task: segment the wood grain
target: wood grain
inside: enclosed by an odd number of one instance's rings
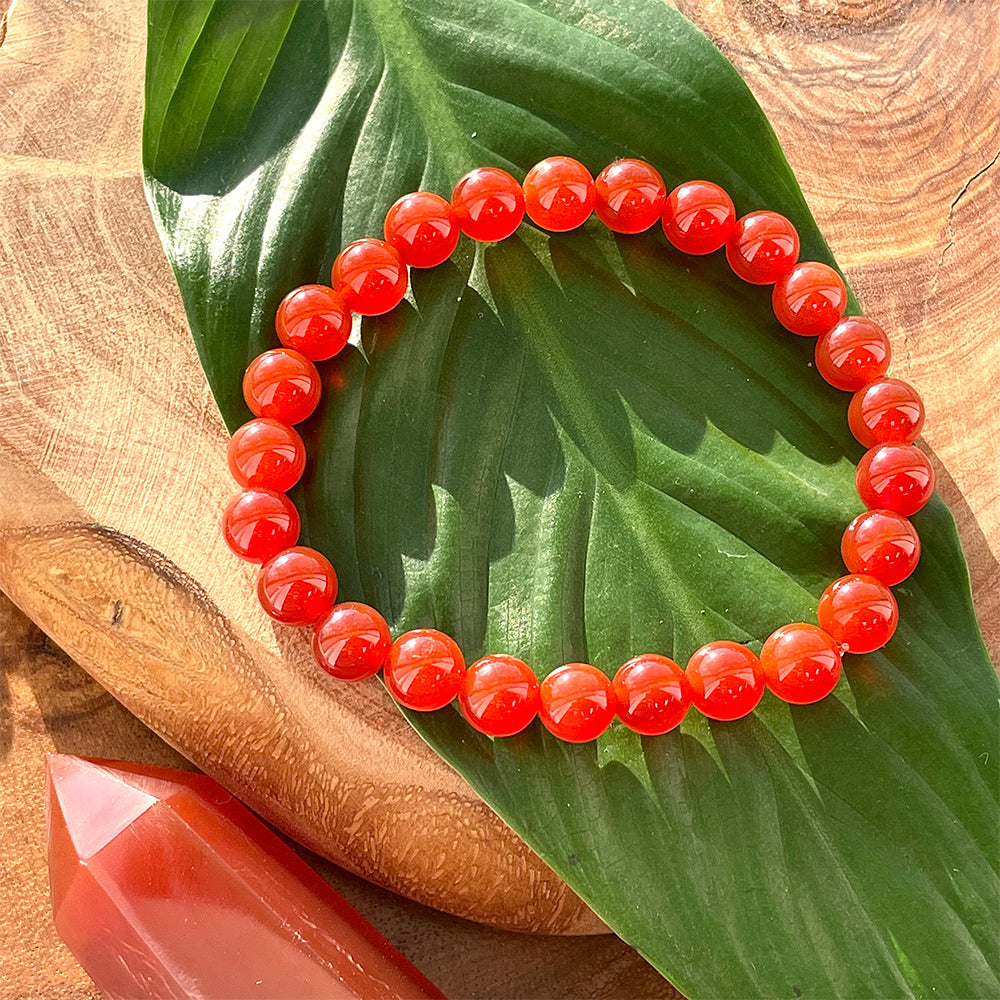
[[[251,569],[237,565],[220,540],[214,516],[231,492],[224,456],[226,437],[193,350],[178,297],[145,206],[138,167],[144,25],[141,7],[86,0],[17,0],[0,53],[0,96],[6,109],[0,140],[0,274],[5,292],[0,299],[0,587],[134,714],[279,826],[341,865],[428,904],[500,926],[565,933],[600,929],[592,915],[408,729],[376,683],[346,688],[316,676],[302,635],[271,625],[253,605]],[[994,279],[1000,99],[997,15],[992,3],[814,2],[745,3],[713,0],[681,4],[738,66],[772,120],[821,226],[865,306],[891,332],[896,373],[918,383],[931,414],[924,436],[966,548],[980,620],[994,660],[1000,659],[1000,487],[996,398],[1000,398],[999,288]]]

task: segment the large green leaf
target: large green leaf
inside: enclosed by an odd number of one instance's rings
[[[627,656],[651,648],[683,659],[709,638],[746,640],[756,647],[777,624],[812,617],[821,587],[840,573],[839,532],[858,509],[851,468],[860,453],[844,423],[845,396],[823,385],[809,367],[811,344],[776,330],[765,291],[738,283],[719,259],[680,258],[657,233],[616,239],[596,225],[552,239],[527,226],[497,247],[461,248],[451,264],[413,276],[411,301],[363,330],[363,347],[328,372],[323,408],[305,427],[312,463],[298,496],[308,541],[333,556],[346,595],[381,607],[399,628],[433,624],[455,634],[470,659],[484,650],[515,652],[544,673],[566,660],[586,659],[611,673]],[[691,996],[998,996],[998,688],[976,627],[953,521],[937,499],[916,518],[926,549],[920,570],[897,590],[903,624],[884,653],[852,659],[834,697],[815,707],[789,708],[769,696],[746,721],[713,725],[693,716],[674,734],[648,740],[615,728],[596,747],[559,744],[538,726],[505,742],[478,737],[451,708],[410,721],[612,926]],[[281,295],[300,282],[325,279],[335,251],[349,239],[380,234],[383,212],[399,194],[421,187],[444,192],[473,165],[502,164],[517,174],[553,151],[575,155],[596,170],[618,155],[639,155],[658,165],[669,184],[697,175],[725,184],[741,212],[766,205],[790,215],[801,230],[804,257],[831,260],[763,114],[726,60],[678,13],[653,1],[361,0],[320,4],[152,2],[144,147],[149,193],[212,387],[230,427],[247,419],[239,388],[244,364],[273,341],[272,315]]]

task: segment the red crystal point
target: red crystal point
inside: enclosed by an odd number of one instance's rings
[[[442,998],[442,994],[289,848],[212,779],[202,775],[141,765],[52,755],[47,758],[48,852],[52,903],[57,930],[105,997],[158,1000],[228,998],[323,998]]]

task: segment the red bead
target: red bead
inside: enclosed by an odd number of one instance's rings
[[[656,169],[644,161],[633,159],[620,159],[605,167],[594,180],[595,196],[594,210],[600,220],[614,232],[633,234],[649,229],[661,216],[666,197],[666,191],[663,179]]]
[[[870,652],[883,647],[894,633],[898,620],[898,607],[890,590],[883,584],[869,576],[852,574],[839,578],[826,589],[820,599],[818,609],[818,624],[843,650],[858,654]]]
[[[830,330],[820,335],[815,348],[815,363],[820,374],[828,383],[841,390],[856,391],[868,383],[884,375],[889,366],[891,354],[888,337],[879,325],[865,317],[845,317]]]
[[[543,680],[540,689],[540,702],[539,717],[546,728],[558,738],[571,743],[583,743],[595,739],[607,730],[615,715],[617,707],[615,692],[611,680],[594,666],[584,663],[570,663],[556,669]]]
[[[880,445],[867,451],[856,468],[856,485],[859,496],[869,509],[884,509],[908,517],[923,508],[933,493],[935,478],[933,468],[923,452],[911,445]]]
[[[292,427],[269,418],[258,418],[243,425],[234,432],[228,448],[228,463],[233,477],[243,486],[258,487],[284,493],[298,481],[304,471],[306,460],[305,446],[298,434]]]
[[[870,448],[878,444],[911,444],[919,434],[924,422],[924,407],[921,397],[910,384],[896,378],[881,378],[859,389],[852,398],[848,410],[848,420],[852,433],[864,447]]]
[[[421,191],[406,195],[396,201],[385,216],[384,231],[386,241],[396,249],[405,265],[412,267],[425,268],[437,266],[449,258],[457,245],[460,234],[459,225],[451,206],[446,200],[433,193]]]
[[[223,532],[226,543],[236,555],[251,562],[262,563],[281,551],[294,545],[299,538],[300,520],[296,507],[286,495],[269,490],[249,489],[238,494],[228,503],[223,516]]]
[[[362,603],[346,602],[334,606],[317,620],[314,627],[312,646],[315,659],[321,668],[339,680],[348,681],[360,681],[373,676],[382,668],[391,648],[391,635],[386,621],[376,610]]]
[[[534,223],[545,230],[563,232],[577,228],[587,220],[593,211],[595,200],[594,181],[586,167],[577,160],[564,156],[552,156],[541,161],[528,171],[523,184],[525,211]]]
[[[686,673],[691,688],[692,702],[696,708],[709,718],[726,721],[741,718],[753,710],[761,699],[764,689],[764,677],[759,658],[743,644],[722,640],[708,643],[693,654],[688,663]]]
[[[521,660],[507,654],[494,654],[478,660],[469,667],[459,693],[459,703],[464,717],[477,730],[491,736],[502,737],[514,735],[527,727],[537,714],[540,701],[540,686],[531,668]]]
[[[691,703],[690,687],[683,669],[673,660],[657,654],[643,654],[632,659],[619,668],[613,680],[617,703],[617,715],[629,729],[645,735],[659,735],[674,729],[686,715]]]
[[[779,628],[765,642],[760,655],[760,661],[767,685],[780,699],[793,704],[811,704],[824,698],[834,689],[841,675],[842,661],[838,645],[830,635],[815,625],[804,623],[794,623]]]
[[[329,287],[321,285],[305,285],[291,291],[280,303],[275,318],[276,332],[281,343],[313,361],[325,360],[337,354],[347,344],[352,328],[351,314],[342,298]]]
[[[517,229],[524,216],[524,197],[522,189],[514,177],[502,169],[493,167],[481,167],[470,171],[459,180],[453,191],[451,203],[461,231],[471,238],[483,242],[495,242],[508,237]]]
[[[384,241],[370,238],[355,241],[347,245],[335,258],[331,273],[333,288],[341,294],[347,307],[354,312],[364,316],[381,315],[394,309],[403,298],[407,287],[407,271],[398,251]]]
[[[911,522],[893,511],[870,510],[856,517],[845,530],[841,544],[841,553],[847,569],[852,573],[869,575],[887,586],[894,586],[910,576],[919,562],[921,547],[919,537]]]
[[[737,276],[752,284],[771,284],[792,270],[797,260],[800,247],[798,234],[791,222],[780,214],[770,211],[757,211],[744,216],[737,221],[726,245],[726,256],[731,268]]]
[[[772,293],[772,305],[777,319],[788,331],[801,336],[818,336],[831,330],[841,319],[847,303],[847,292],[843,280],[835,270],[820,262],[807,261],[795,265],[792,270],[777,280]]]
[[[329,560],[315,549],[297,546],[276,554],[262,566],[258,576],[258,598],[265,612],[278,621],[290,625],[311,625],[333,605],[337,590],[337,576]]]
[[[392,645],[383,670],[383,675],[387,688],[394,699],[408,708],[420,711],[432,711],[444,707],[454,699],[461,688],[465,672],[465,661],[457,644],[448,635],[433,629],[418,629],[403,634]]]
[[[662,218],[662,227],[669,242],[680,251],[694,255],[702,255],[714,252],[724,245],[733,233],[736,222],[735,208],[731,198],[725,190],[710,181],[692,180],[677,186],[667,198]]]
[[[282,348],[261,353],[248,367],[243,378],[243,395],[248,406],[256,416],[267,417],[292,425],[304,421],[315,409],[321,397],[321,380],[315,365],[300,352]]]

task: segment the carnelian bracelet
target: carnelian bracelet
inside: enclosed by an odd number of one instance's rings
[[[841,675],[843,653],[868,653],[885,645],[895,630],[899,611],[889,588],[910,576],[920,556],[920,541],[908,517],[923,507],[933,491],[934,473],[925,455],[913,445],[925,416],[919,394],[904,381],[885,377],[891,352],[885,332],[867,317],[843,317],[848,295],[839,274],[821,262],[798,262],[799,237],[789,220],[773,211],[754,211],[737,220],[730,195],[709,181],[686,181],[668,194],[660,174],[645,161],[615,160],[594,179],[582,163],[557,155],[534,165],[522,185],[499,167],[475,168],[457,183],[450,202],[430,192],[409,193],[389,208],[384,239],[358,239],[340,251],[332,266],[332,286],[306,285],[289,292],[278,308],[275,326],[282,347],[262,353],[247,367],[242,392],[255,418],[235,431],[229,447],[229,467],[243,489],[227,506],[222,523],[226,541],[239,557],[260,564],[258,595],[265,612],[282,624],[313,626],[313,651],[320,666],[339,680],[362,680],[381,671],[392,697],[412,710],[437,711],[456,698],[468,723],[489,736],[513,736],[538,717],[560,739],[584,743],[604,733],[616,715],[629,728],[645,735],[663,734],[679,724],[692,704],[710,719],[733,720],[750,713],[760,701],[765,685],[786,702],[808,705],[830,694]],[[300,479],[307,461],[303,441],[292,426],[307,418],[318,404],[322,384],[314,362],[331,358],[348,344],[353,314],[382,315],[400,304],[408,284],[408,267],[429,268],[448,260],[462,233],[476,241],[498,242],[516,231],[525,213],[541,229],[566,232],[583,224],[593,213],[616,233],[638,233],[660,221],[666,237],[676,249],[696,256],[724,249],[732,270],[748,283],[771,286],[775,317],[792,334],[816,337],[815,366],[829,384],[853,393],[848,412],[850,429],[867,451],[856,468],[856,488],[867,509],[847,526],[840,548],[849,574],[834,581],[819,598],[818,625],[800,622],[781,626],[765,641],[759,658],[739,641],[712,641],[693,653],[685,669],[661,654],[641,654],[622,666],[612,680],[591,664],[569,663],[550,672],[540,684],[529,665],[508,654],[489,654],[468,667],[455,640],[435,629],[415,629],[392,641],[385,618],[364,603],[335,603],[338,577],[327,557],[298,544],[300,517],[285,493]]]

